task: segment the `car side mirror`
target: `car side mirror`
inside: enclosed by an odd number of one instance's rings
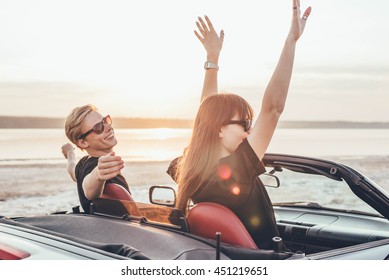
[[[149,199],[150,203],[154,204],[167,206],[172,207],[174,207],[176,202],[176,194],[175,190],[171,187],[165,186],[151,186],[149,190]]]
[[[265,187],[278,188],[280,186],[280,182],[278,177],[272,174],[266,173],[259,175],[260,180],[261,180]]]

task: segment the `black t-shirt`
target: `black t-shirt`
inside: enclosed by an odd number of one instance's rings
[[[76,166],[75,171],[77,182],[78,193],[80,202],[82,207],[86,213],[89,213],[89,206],[92,201],[85,197],[84,191],[82,185],[84,178],[90,173],[91,173],[98,163],[98,157],[92,157],[86,156],[79,160]],[[114,183],[118,184],[122,186],[130,192],[129,187],[124,177],[120,174],[113,178],[106,181],[108,183]]]
[[[265,188],[258,176],[267,171],[261,161],[260,161],[247,140],[244,140],[234,152],[230,155],[221,159],[205,183],[201,185],[193,195],[191,200],[195,203],[204,202],[212,202],[221,204],[232,210],[242,222],[259,248],[266,249],[273,249],[272,238],[279,235],[271,201]],[[174,162],[169,168],[168,172],[175,171]]]

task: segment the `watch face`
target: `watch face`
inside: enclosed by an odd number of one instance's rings
[[[219,68],[217,64],[207,61],[206,61],[204,65],[204,68],[208,70],[209,69],[217,69],[218,71],[218,67]]]

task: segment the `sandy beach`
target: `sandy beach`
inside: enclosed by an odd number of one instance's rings
[[[71,180],[67,173],[65,164],[36,164],[34,165],[2,165],[0,168],[0,215],[6,216],[10,215],[43,214],[59,211],[70,211],[73,206],[79,205],[76,183]],[[153,185],[174,185],[173,181],[165,172],[168,166],[169,162],[165,161],[156,161],[154,162],[126,162],[125,167],[122,172],[130,185],[132,193],[137,200],[143,202],[148,202],[148,188]]]
[[[63,164],[46,164],[2,165],[0,169],[0,215],[9,216],[41,214],[45,214],[60,211],[70,211],[73,206],[79,205],[76,185],[70,178],[66,172],[65,163]],[[126,162],[123,174],[130,185],[133,196],[139,201],[144,202],[148,202],[148,188],[153,185],[164,185],[175,186],[174,182],[165,172],[170,161],[153,161],[151,162]],[[389,193],[389,156],[371,156],[349,157],[329,157],[325,159],[336,161],[347,165],[357,170],[377,183]]]

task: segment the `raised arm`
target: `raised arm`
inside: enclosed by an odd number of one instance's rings
[[[76,182],[75,172],[76,160],[74,151],[74,147],[69,143],[66,143],[68,144],[65,144],[61,147],[63,155],[64,155],[65,159],[67,159],[67,171],[74,182]]]
[[[196,30],[194,32],[196,36],[200,41],[203,45],[207,53],[206,62],[210,62],[209,66],[213,67],[217,66],[218,67],[219,57],[223,44],[224,36],[224,32],[225,31],[221,30],[219,36],[216,32],[210,19],[204,15],[205,21],[200,17],[198,17],[198,21],[196,23],[198,29],[198,33]],[[218,93],[218,81],[217,83],[218,68],[209,68],[205,70],[205,74],[204,81],[201,98],[201,101],[208,96]]]
[[[290,30],[286,39],[282,52],[275,70],[269,83],[266,89],[263,97],[261,110],[257,121],[247,139],[259,158],[262,159],[271,140],[278,122],[280,116],[284,109],[290,82],[293,67],[296,43],[302,34],[306,25],[306,21],[311,12],[311,7],[308,7],[301,18],[300,12],[300,0],[293,0],[293,13]]]

